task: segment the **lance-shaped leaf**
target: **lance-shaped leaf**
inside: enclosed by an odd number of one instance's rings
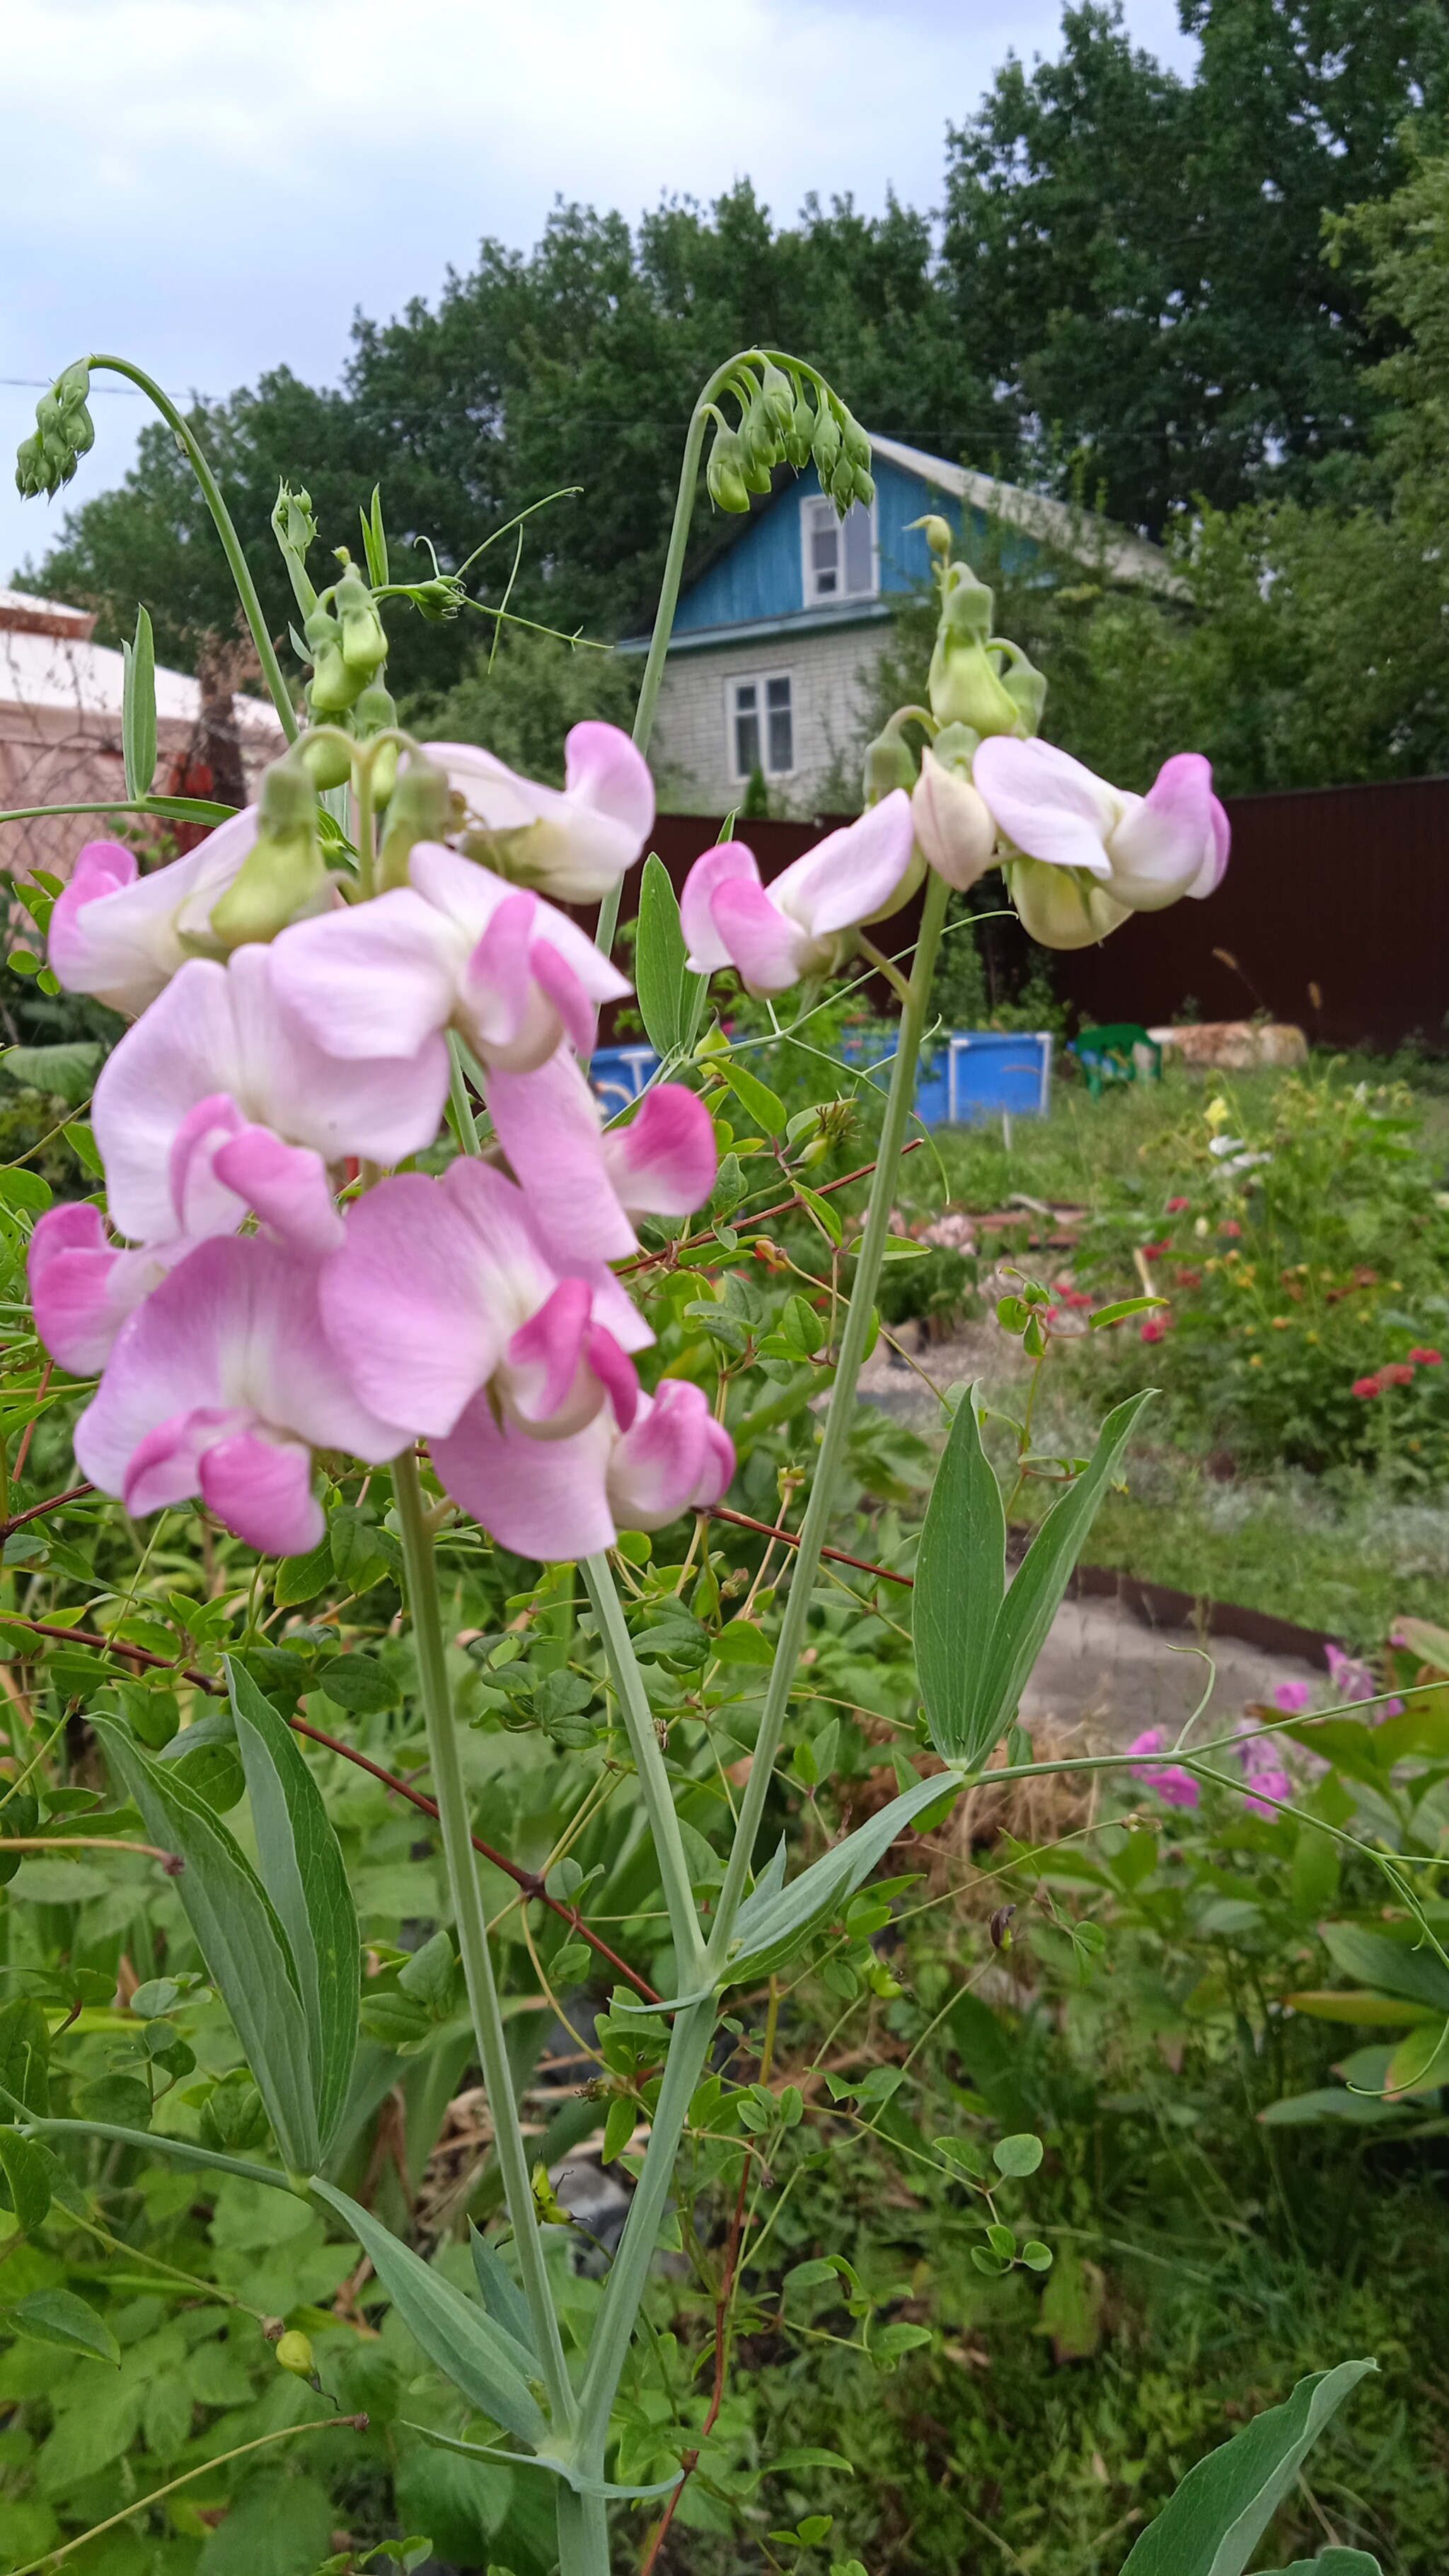
[[[1338,1968],[1371,1987],[1434,2011],[1449,2014],[1449,1969],[1428,1945],[1412,1948],[1352,1922],[1328,1923],[1320,1926],[1320,1936]]]
[[[1307,2452],[1353,2387],[1378,2367],[1372,2359],[1347,2361],[1333,2370],[1301,2379],[1285,2403],[1260,2415],[1238,2435],[1196,2465],[1132,2549],[1122,2576],[1243,2576],[1278,2506],[1294,2483]]]
[[[157,760],[157,718],[152,625],[146,607],[138,605],[135,642],[123,643],[123,688],[122,733],[124,770],[128,797],[136,800],[149,798]]]
[[[1283,2571],[1283,2576],[1383,2576],[1380,2561],[1370,2553],[1348,2547],[1328,2546],[1312,2560],[1299,2560]]]
[[[1091,1461],[1051,1509],[1035,1536],[1000,1607],[972,1701],[961,1758],[972,1767],[980,1766],[1016,1714],[1022,1693],[1060,1605],[1104,1491],[1116,1473],[1135,1422],[1153,1392],[1147,1390],[1114,1409],[1105,1419]]]
[[[526,2302],[522,2293],[500,2258],[470,2220],[470,2241],[475,2274],[484,2305],[490,2315],[521,2348],[531,2353],[534,2348],[533,2329]]]
[[[686,972],[687,949],[680,922],[680,910],[668,872],[658,855],[651,853],[645,863],[641,888],[635,960],[635,981],[640,1010],[652,1046],[666,1059],[686,1044],[686,1023],[693,996],[684,989],[696,981]]]
[[[749,1981],[778,1967],[798,1950],[810,1933],[860,1887],[905,1827],[918,1815],[960,1787],[951,1773],[926,1778],[882,1809],[863,1826],[817,1860],[789,1885],[770,1884],[774,1866],[739,1910],[727,1976],[729,1982]]]
[[[67,2289],[52,2287],[34,2293],[3,2312],[3,2325],[28,2339],[120,2365],[121,2351],[107,2322],[89,2304]]]
[[[398,2314],[421,2349],[475,2407],[535,2448],[547,2437],[549,2424],[530,2383],[538,2369],[532,2354],[506,2330],[391,2234],[372,2214],[327,2181],[314,2177],[311,2188],[337,2211],[369,2257]]]
[[[961,1400],[934,1481],[918,1553],[912,1611],[918,1673],[933,1743],[947,1759],[962,1759],[971,1739],[976,1696],[1005,1594],[1005,1518],[996,1476],[982,1448],[974,1384]]]
[[[0,2126],[0,2169],[4,2175],[19,2228],[27,2232],[42,2225],[52,2201],[51,2166],[53,2161],[35,2141],[21,2135],[16,2128]]]
[[[357,2044],[360,2000],[360,1945],[358,1924],[338,1838],[297,1740],[245,1670],[228,1657],[225,1665],[256,1836],[261,1876],[284,1927],[297,1972],[308,2021],[317,2128],[324,2158],[346,2105]]]
[[[91,1722],[118,1777],[141,1811],[149,1838],[185,1862],[176,1887],[210,1974],[227,2005],[289,2170],[310,2173],[321,2160],[307,2014],[288,1937],[267,1892],[226,1827],[179,1773],[156,1762],[114,1721],[95,1716]]]

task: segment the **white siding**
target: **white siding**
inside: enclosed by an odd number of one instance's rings
[[[892,633],[889,623],[833,631],[774,636],[755,642],[676,652],[665,666],[650,756],[666,804],[676,810],[723,813],[740,800],[743,784],[733,773],[728,716],[728,682],[741,676],[789,674],[792,680],[795,768],[790,777],[769,779],[772,805],[803,817],[821,809],[839,764],[845,762],[856,802],[858,783],[853,776],[862,748],[869,682]]]

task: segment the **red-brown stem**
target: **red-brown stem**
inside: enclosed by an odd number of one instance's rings
[[[23,1472],[38,1415],[38,1409],[26,1426],[13,1473],[14,1479],[18,1481]],[[47,1360],[39,1382],[37,1393],[37,1408],[45,1397],[53,1374],[54,1361]]]
[[[36,1504],[0,1523],[0,1540],[6,1538],[26,1523],[54,1511],[71,1502],[81,1498],[95,1490],[89,1482],[83,1482],[74,1488]],[[14,1474],[18,1477],[24,1454],[22,1450],[22,1459],[18,1463]]]
[[[513,1880],[528,1897],[539,1899],[632,1985],[646,2002],[660,2003],[659,1993],[602,1939],[573,1908],[549,1895],[537,1873],[529,1872],[476,1835],[471,1836],[474,1849]],[[0,1624],[23,1627],[33,1633],[127,1657],[151,1667],[168,1670],[211,1695],[222,1695],[224,1685],[195,1668],[179,1668],[151,1651],[92,1632],[24,1619],[0,1612]],[[293,1715],[289,1725],[367,1773],[436,1821],[439,1813],[435,1802],[340,1740]]]
[[[713,1229],[708,1229],[660,1251],[642,1254],[620,1266],[619,1276],[677,1258],[680,1253],[697,1248],[714,1240]],[[774,1217],[804,1206],[804,1200],[797,1194],[742,1220],[742,1229],[751,1229]],[[874,1162],[811,1191],[813,1196],[827,1196],[873,1174],[877,1168]],[[903,1146],[901,1158],[922,1147],[925,1139],[917,1138]]]
[[[799,1547],[799,1534],[723,1507],[712,1507],[706,1516],[749,1529],[791,1547]],[[829,1547],[821,1547],[821,1556],[907,1588],[913,1588],[914,1578]]]
[[[713,2431],[721,2409],[725,2389],[728,2340],[728,2315],[742,2234],[747,2190],[752,2167],[753,2149],[746,2147],[721,2283],[715,2305],[715,2352],[714,2379],[710,2404],[700,2431],[699,2444],[681,2455],[684,2475],[671,2494],[638,2576],[653,2576],[684,2490],[698,2463],[700,2449]]]

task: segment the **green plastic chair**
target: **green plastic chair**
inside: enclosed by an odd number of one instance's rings
[[[1148,1061],[1144,1069],[1154,1081],[1161,1081],[1162,1049],[1139,1024],[1119,1023],[1092,1028],[1071,1043],[1069,1051],[1080,1061],[1092,1098],[1099,1098],[1105,1084],[1135,1082],[1144,1056]]]

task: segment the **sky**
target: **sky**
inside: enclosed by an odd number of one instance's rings
[[[279,362],[318,384],[338,379],[356,310],[384,319],[414,297],[435,298],[449,265],[466,272],[481,237],[529,248],[557,195],[638,215],[667,195],[712,198],[746,175],[782,222],[811,190],[879,211],[889,190],[916,207],[940,201],[946,124],[969,115],[1005,55],[1055,52],[1060,2],[1056,0],[538,0],[172,0],[49,0],[8,14],[6,38],[6,256],[0,293],[0,456],[32,428],[35,393],[78,354],[110,349],[144,366],[174,395],[224,395]],[[73,504],[121,480],[146,407],[114,378],[95,378],[96,443],[65,499]],[[65,503],[19,502],[7,463],[0,472],[0,578],[53,541]],[[1175,0],[1125,0],[1131,36],[1186,72],[1195,49],[1178,31]]]

